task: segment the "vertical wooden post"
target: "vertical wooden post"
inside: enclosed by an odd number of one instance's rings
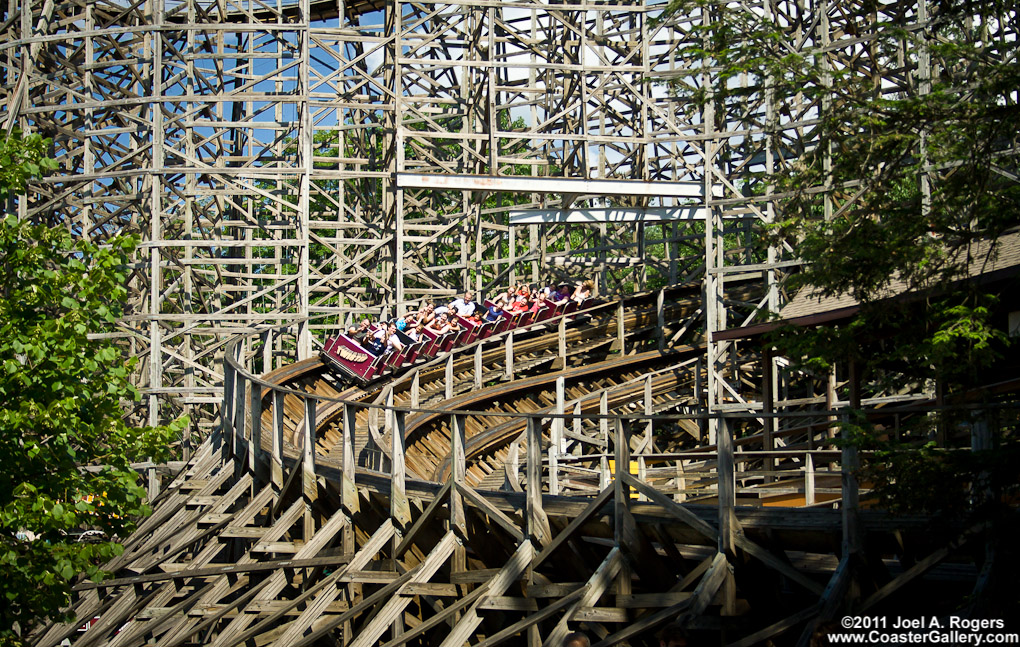
[[[813,505],[815,502],[815,479],[814,460],[810,449],[805,453],[805,505]]]
[[[600,394],[599,405],[599,413],[600,417],[599,424],[600,438],[604,441],[606,450],[608,452],[609,442],[609,420],[606,416],[608,415],[608,393],[606,390],[602,390]]]
[[[622,534],[630,498],[630,487],[622,477],[624,473],[629,473],[630,452],[628,427],[621,418],[615,418],[614,457],[615,462],[614,481],[614,545],[619,548],[626,541]]]
[[[392,426],[389,430],[391,437],[391,507],[390,512],[393,520],[400,528],[406,528],[411,521],[410,508],[406,493],[406,475],[404,454],[405,450],[405,414],[401,411],[390,411],[390,415],[386,417],[387,421],[392,420]]]
[[[274,333],[272,329],[267,329],[262,334],[262,338],[263,346],[262,351],[263,359],[263,372],[266,373],[273,371],[273,353]]]
[[[262,387],[253,382],[250,389],[251,433],[251,450],[250,455],[252,462],[250,468],[254,477],[255,490],[259,490],[266,484],[268,471],[262,446]]]
[[[529,536],[542,545],[546,545],[551,538],[548,521],[543,509],[542,498],[543,481],[542,476],[542,456],[541,443],[542,439],[540,418],[529,417],[527,421],[527,432],[526,509]]]
[[[644,382],[643,397],[643,410],[645,415],[649,417],[646,422],[645,427],[646,434],[650,437],[654,430],[653,425],[653,421],[650,417],[654,413],[653,390],[653,376],[650,374],[646,374]]]
[[[312,511],[312,504],[317,498],[317,484],[315,470],[315,447],[316,413],[317,401],[312,397],[305,395],[304,400],[305,415],[302,427],[302,443],[301,447],[302,457],[302,490],[305,501],[304,529],[305,531],[304,538],[307,542],[314,533],[314,519]]]
[[[833,411],[837,405],[837,391],[836,393],[837,384],[836,365],[833,364],[828,375],[826,383],[826,407],[829,412]],[[830,415],[829,418],[830,425],[826,431],[826,437],[830,439],[834,438],[837,432],[834,425],[838,420],[837,415]],[[823,442],[821,447],[828,447],[827,443]],[[811,446],[809,441],[809,448]]]
[[[582,417],[582,407],[580,401],[575,401],[573,408],[572,428],[574,433],[579,436],[583,434]],[[584,452],[581,450],[579,442],[576,446],[578,449],[572,453],[576,455],[580,455]]]
[[[410,404],[412,409],[416,409],[420,407],[420,370],[416,369],[413,374],[410,389]]]
[[[766,345],[762,354],[762,392],[764,420],[763,437],[763,449],[767,452],[774,451],[774,436],[777,420],[773,415],[775,411],[775,400],[774,383],[775,375],[773,353],[771,346]],[[770,455],[766,455],[763,461],[763,467],[766,474],[764,478],[765,483],[772,483],[776,478],[771,474],[775,469],[775,459]]]
[[[626,354],[625,341],[624,305],[622,301],[617,303],[616,320],[616,339],[611,348],[613,350],[619,350],[621,355]]]
[[[450,400],[453,396],[453,383],[454,379],[453,366],[454,362],[452,353],[448,355],[445,367],[444,381],[445,391],[445,399]]]
[[[276,492],[279,493],[282,489],[284,484],[283,469],[284,421],[285,393],[274,389],[272,393],[273,401],[273,421],[271,455],[271,471],[270,478]]]
[[[476,389],[481,389],[483,384],[482,376],[483,372],[483,345],[481,342],[476,345],[474,352],[474,385]]]
[[[558,352],[557,359],[554,364],[554,368],[561,369],[566,368],[566,317],[560,317],[558,321],[557,330]]]
[[[245,446],[246,408],[246,378],[238,371],[235,376],[234,402],[233,413],[233,425],[234,423],[233,435],[234,457],[244,460],[247,465],[248,458],[241,454],[242,450],[249,451]]]
[[[551,422],[550,446],[548,451],[549,469],[549,491],[551,495],[559,495],[558,458],[561,451],[564,431],[564,420],[563,416],[565,407],[565,378],[561,376],[556,379],[556,398],[554,411],[556,415]]]
[[[356,459],[355,455],[356,429],[356,409],[348,403],[343,403],[341,413],[342,437],[341,478],[341,505],[350,518],[360,510],[356,481]],[[342,538],[342,545],[344,554],[353,554],[356,548],[353,524],[348,523],[344,528]]]
[[[341,411],[342,439],[341,472],[341,503],[348,514],[356,514],[359,510],[359,504],[356,486],[356,409],[351,404],[343,403]]]
[[[455,529],[460,537],[467,538],[466,520],[463,499],[460,489],[465,483],[466,476],[465,431],[465,419],[463,415],[451,414],[450,419],[451,441],[451,477],[453,481],[450,491],[450,529]],[[454,572],[463,572],[466,568],[466,556],[463,546],[458,546],[453,557],[452,567]]]
[[[719,528],[718,551],[729,558],[735,554],[735,542],[737,530],[737,522],[735,514],[735,471],[732,426],[725,417],[718,419],[717,434],[719,512]],[[726,616],[736,615],[736,586],[731,570],[727,575],[720,590],[722,601],[721,615]]]
[[[732,431],[729,421],[725,418],[719,418],[717,427],[718,495],[718,505],[719,531],[718,550],[727,555],[732,555],[734,551],[736,527],[735,510],[735,474]]]
[[[694,397],[696,410],[701,413],[704,413],[706,409],[704,398],[705,394],[704,387],[704,363],[700,356],[696,360]],[[699,416],[698,420],[699,432],[700,439],[705,439],[708,429],[708,423],[705,417]]]
[[[505,379],[511,382],[514,378],[514,332],[512,331],[507,334],[505,341]]]
[[[234,389],[235,372],[225,358],[223,362],[224,381],[223,392],[223,399],[221,409],[221,423],[218,429],[218,433],[213,441],[228,459],[232,456],[233,415]]]
[[[658,335],[657,334],[658,349],[660,352],[665,350],[666,341],[665,336],[665,323],[664,310],[665,288],[660,288],[657,295],[656,304],[657,329]]]
[[[686,480],[682,457],[678,457],[676,461],[676,477],[677,493],[673,499],[679,503],[683,503],[686,499]]]

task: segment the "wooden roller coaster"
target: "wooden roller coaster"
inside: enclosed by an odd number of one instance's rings
[[[789,410],[766,447],[762,433],[737,434],[730,457],[707,436],[703,408],[704,344],[688,330],[699,296],[687,287],[596,306],[468,345],[370,385],[347,386],[318,358],[295,362],[255,377],[261,348],[231,343],[223,432],[210,439],[155,502],[155,511],[128,540],[124,553],[107,565],[114,579],[77,587],[73,622],[53,624],[35,638],[35,645],[237,645],[558,645],[569,630],[584,629],[597,645],[653,645],[659,627],[678,618],[713,642],[744,645],[805,640],[837,590],[844,593],[862,566],[850,557],[855,540],[867,546],[886,574],[860,606],[873,609],[918,583],[945,591],[978,576],[975,565],[937,545],[925,518],[891,516],[857,503],[860,488],[847,464],[865,458],[831,444],[831,410],[822,398],[787,399]],[[754,347],[734,349],[736,368],[761,361]],[[720,550],[728,523],[737,526],[731,554]],[[972,529],[950,528],[956,546],[965,545]],[[733,482],[733,505],[726,505],[726,482]]]

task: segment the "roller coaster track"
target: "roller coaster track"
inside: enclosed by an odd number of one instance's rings
[[[831,553],[848,526],[845,512],[832,506],[846,493],[848,473],[831,467],[848,459],[839,450],[812,446],[827,437],[828,415],[816,409],[776,428],[777,451],[763,451],[760,432],[734,438],[738,506],[728,510],[740,528],[733,557],[717,550],[726,508],[718,503],[723,477],[719,448],[706,442],[700,415],[704,346],[693,331],[699,297],[681,289],[608,304],[455,351],[368,386],[346,386],[316,358],[287,364],[259,378],[237,372],[228,381],[222,434],[209,440],[154,504],[155,511],[127,541],[124,553],[105,566],[116,578],[99,586],[84,582],[77,587],[73,622],[53,624],[32,640],[41,647],[52,647],[67,639],[77,646],[302,645],[555,645],[570,629],[583,628],[600,646],[655,644],[655,629],[675,617],[736,633],[729,644],[749,647],[786,631],[805,636],[854,563]],[[857,527],[875,540],[933,550],[922,562],[928,573],[952,551],[931,544],[926,519],[857,510]],[[862,603],[863,609],[919,576],[920,568],[904,568]],[[754,349],[733,349],[737,368],[757,362]],[[954,546],[964,546],[976,530],[954,527]],[[818,407],[811,398],[791,406]],[[938,577],[956,577],[953,565]],[[754,384],[737,373],[735,383]]]
[[[513,414],[543,409],[537,402],[549,398],[548,390],[534,391],[537,381],[548,382],[549,369],[569,364],[578,365],[620,355],[615,352],[626,343],[634,353],[656,331],[659,309],[652,295],[640,295],[620,304],[606,304],[570,315],[571,323],[560,328],[556,320],[503,334],[501,339],[490,338],[484,346],[477,344],[433,360],[414,370],[368,387],[342,387],[335,376],[316,358],[279,368],[264,377],[269,382],[335,400],[321,404],[315,413],[317,452],[323,464],[336,463],[343,449],[339,424],[340,401],[382,404],[401,407],[428,408],[442,404],[443,410],[468,409],[490,400],[502,407],[489,412]],[[429,479],[437,476],[423,466],[427,463],[436,464],[444,459],[436,443],[435,430],[415,431],[434,422],[437,412],[412,416],[408,421],[408,466],[415,477]],[[363,466],[370,461],[368,446],[385,455],[387,444],[379,434],[379,409],[358,409],[356,454]],[[624,367],[650,364],[646,358],[608,361],[597,371],[587,367],[566,372],[564,376],[594,372],[607,382],[632,382],[639,374]],[[676,335],[697,312],[696,300],[688,296],[661,305],[662,318],[669,323],[665,332]],[[305,411],[300,395],[286,395],[283,404],[284,437],[297,446]],[[267,398],[262,413],[263,446],[270,447],[275,404]],[[469,430],[472,437],[485,426],[473,418]],[[512,345],[512,369],[508,370],[508,345]],[[542,373],[543,379],[521,380],[526,376]],[[690,294],[693,290],[687,287],[670,294]],[[498,416],[490,419],[488,425],[503,423]],[[476,386],[491,383],[502,383],[482,390]],[[479,378],[475,377],[476,364],[481,370]],[[489,469],[496,469],[490,456]],[[473,397],[455,397],[470,393]]]

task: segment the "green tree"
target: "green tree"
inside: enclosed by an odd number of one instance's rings
[[[790,293],[805,288],[825,296],[850,294],[864,306],[855,324],[832,330],[790,332],[783,340],[794,358],[805,357],[820,365],[846,359],[864,338],[883,338],[884,353],[858,353],[857,360],[877,370],[884,360],[896,356],[902,383],[930,378],[966,389],[1000,353],[1006,338],[992,322],[994,299],[975,284],[962,281],[970,268],[997,255],[1000,236],[1020,223],[1020,184],[1017,180],[1020,116],[1015,89],[1020,86],[1020,64],[1015,55],[1016,4],[994,0],[929,2],[930,18],[920,29],[908,29],[890,13],[898,4],[877,8],[866,2],[845,17],[842,50],[838,33],[825,47],[799,44],[821,41],[799,37],[803,24],[774,18],[736,3],[673,0],[660,20],[689,20],[696,45],[680,52],[692,74],[672,81],[674,91],[688,98],[693,111],[712,105],[719,129],[771,100],[776,121],[766,125],[762,136],[771,139],[780,166],[774,174],[747,178],[749,182],[771,186],[779,216],[772,235],[789,242],[806,266],[788,285]],[[925,299],[894,306],[888,300],[891,278],[898,292],[924,293]],[[814,122],[809,126],[783,126],[797,120]]]
[[[137,517],[148,513],[146,494],[130,462],[166,456],[169,443],[186,421],[159,428],[134,428],[123,420],[122,402],[140,398],[129,379],[136,360],[126,358],[112,340],[93,336],[114,331],[114,323],[122,316],[128,255],[136,244],[131,238],[113,238],[101,247],[72,236],[66,229],[33,225],[6,214],[0,222],[0,471],[0,582],[0,643],[16,644],[34,625],[47,618],[57,619],[69,601],[72,581],[79,576],[101,578],[98,565],[121,550],[115,539],[131,530]],[[33,178],[55,165],[44,156],[49,142],[35,135],[23,136],[16,132],[4,142],[0,163],[0,196],[5,204]],[[100,541],[80,541],[86,530]]]

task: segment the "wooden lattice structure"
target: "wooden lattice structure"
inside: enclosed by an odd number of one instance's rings
[[[207,430],[222,388],[222,347],[229,336],[297,318],[328,314],[299,337],[302,357],[313,354],[313,330],[383,303],[399,308],[420,298],[525,281],[591,277],[605,296],[705,278],[707,329],[716,330],[751,322],[762,312],[778,310],[781,271],[796,261],[787,247],[748,252],[752,232],[777,216],[769,188],[758,190],[762,179],[810,147],[819,107],[804,97],[770,95],[768,80],[747,75],[725,81],[746,88],[738,100],[693,107],[656,78],[710,86],[718,70],[682,54],[705,38],[695,27],[724,19],[720,6],[658,22],[663,4],[627,1],[607,4],[529,3],[262,1],[12,2],[6,8],[0,69],[5,124],[50,134],[61,169],[18,206],[26,217],[46,218],[92,240],[127,231],[142,238],[132,278],[132,314],[122,323],[125,342],[143,361],[141,380],[151,423],[184,409],[205,407]],[[868,78],[886,94],[924,93],[941,62],[932,62],[922,36],[931,12],[926,1],[883,5],[824,1],[745,3],[742,10],[769,17],[786,37],[781,50],[823,60],[832,70]],[[722,300],[725,280],[750,270],[767,284],[761,300],[741,307]],[[1015,16],[974,25],[975,39],[1015,40]],[[870,46],[876,24],[903,25],[903,47]],[[544,210],[543,224],[512,224],[511,210]],[[825,209],[838,212],[854,194],[830,187]],[[597,210],[623,210],[617,219]]]
[[[4,124],[51,135],[60,169],[16,203],[20,213],[97,241],[125,231],[142,237],[131,275],[131,312],[119,325],[126,350],[141,358],[145,416],[153,423],[190,409],[209,438],[128,548],[108,597],[85,585],[75,610],[100,619],[79,644],[309,642],[415,644],[449,627],[448,644],[494,644],[506,638],[535,645],[580,621],[608,645],[626,639],[650,642],[653,629],[680,614],[747,646],[790,630],[806,641],[805,623],[832,615],[860,574],[860,553],[868,533],[908,538],[924,521],[898,522],[857,510],[856,452],[834,450],[828,430],[841,406],[927,401],[929,393],[903,393],[865,400],[836,373],[821,383],[792,373],[740,333],[714,334],[755,324],[782,306],[782,274],[798,262],[791,247],[751,248],[758,231],[777,217],[778,201],[760,181],[811,147],[820,105],[770,93],[767,81],[747,76],[724,81],[743,88],[740,101],[693,106],[654,79],[679,79],[710,87],[717,71],[680,55],[704,38],[695,28],[718,19],[718,6],[658,23],[663,4],[421,1],[364,2],[185,0],[10,2],[6,6],[0,46]],[[512,284],[593,278],[602,298],[639,293],[633,312],[613,301],[589,315],[594,334],[555,322],[546,336],[482,344],[354,397],[314,367],[318,334],[360,313],[397,312],[420,299]],[[770,17],[786,36],[781,47],[873,81],[884,93],[923,93],[936,68],[925,47],[870,48],[875,23],[895,23],[923,43],[930,3],[823,2],[742,2],[743,10]],[[464,448],[483,420],[508,413],[436,404],[500,381],[540,380],[543,370],[554,376],[533,387],[550,405],[492,425],[506,433],[489,447]],[[969,539],[968,529],[956,529],[953,545],[917,547],[919,569],[904,566],[861,603],[874,606],[921,577]],[[727,621],[744,613],[740,570],[796,606],[769,622],[759,599],[747,626]],[[424,475],[425,453],[405,465],[403,433],[416,415],[423,439],[445,437],[446,464]],[[807,506],[842,500],[841,509],[770,512],[737,505],[754,485]],[[558,481],[569,451],[536,452],[576,441],[596,486]],[[651,437],[659,424],[707,446],[660,448],[630,439]],[[981,37],[1016,42],[1015,18],[981,26]],[[853,192],[820,186],[828,214],[853,202]],[[631,388],[618,393],[577,372],[585,363]],[[564,550],[572,579],[553,579],[545,559]],[[485,452],[496,452],[506,480],[491,490]],[[52,626],[36,641],[56,645],[78,627]],[[502,634],[490,611],[512,618]],[[702,297],[665,288],[694,284]],[[790,545],[807,554],[791,565]],[[705,508],[681,505],[697,495]]]

